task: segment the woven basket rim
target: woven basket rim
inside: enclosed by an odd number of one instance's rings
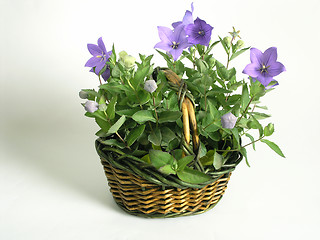
[[[229,173],[233,172],[238,164],[240,163],[243,157],[240,152],[232,152],[233,159],[232,164],[226,164],[222,167],[220,171],[215,171],[210,174],[211,178],[209,181],[204,182],[200,184],[193,184],[180,180],[176,175],[170,175],[166,176],[158,171],[156,168],[149,164],[142,161],[143,160],[138,161],[136,157],[127,156],[117,160],[117,155],[113,152],[104,150],[104,145],[99,141],[99,137],[95,142],[96,150],[101,159],[103,165],[105,161],[110,164],[114,167],[127,171],[148,181],[155,184],[165,187],[174,187],[182,189],[189,188],[202,188],[205,186],[214,182],[222,176]]]

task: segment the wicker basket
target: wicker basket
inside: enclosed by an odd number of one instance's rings
[[[171,175],[164,175],[151,165],[134,156],[126,154],[115,148],[107,147],[103,144],[103,140],[99,139],[96,142],[96,148],[99,155],[109,182],[110,190],[117,204],[123,209],[129,213],[134,215],[146,217],[171,217],[195,214],[201,213],[214,207],[221,198],[226,189],[231,173],[242,159],[242,155],[237,152],[230,152],[228,160],[219,171],[215,171],[207,173],[212,177],[209,181],[199,184],[193,184],[182,181],[177,176]],[[170,83],[172,88],[177,91],[178,98],[180,102],[180,108],[182,112],[183,126],[183,135],[184,151],[188,153],[189,146],[191,139],[190,135],[192,135],[192,142],[193,152],[198,153],[200,144],[192,96],[188,92],[186,86],[183,82],[175,73],[170,70],[163,70],[164,73]],[[199,170],[203,169],[200,163],[196,161],[195,165]]]

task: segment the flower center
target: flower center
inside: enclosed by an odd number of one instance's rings
[[[198,34],[201,36],[204,36],[205,34],[206,33],[202,30],[199,30]]]
[[[179,45],[179,43],[178,43],[174,41],[173,41],[171,46],[173,49],[177,49]]]
[[[265,66],[265,64],[262,64],[262,68],[261,66],[260,71],[262,73],[268,73],[268,68],[271,66]]]

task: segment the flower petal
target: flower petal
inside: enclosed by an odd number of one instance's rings
[[[286,71],[285,67],[282,63],[278,62],[273,62],[269,67],[267,70],[270,77],[271,76],[273,77],[279,75],[281,72]]]
[[[171,29],[167,27],[158,26],[158,33],[161,40],[166,43],[171,44],[172,40],[172,37],[173,33]]]
[[[261,51],[260,50],[255,48],[251,48],[250,51],[250,57],[251,63],[259,63],[260,66],[262,66],[262,59],[263,55]]]
[[[109,79],[110,75],[110,69],[107,68],[101,75],[105,82]]]
[[[262,85],[266,86],[265,87],[269,85],[269,83],[274,79],[271,77],[265,77],[261,75],[260,75],[256,77],[258,78],[257,79]]]
[[[183,18],[182,23],[183,24],[185,25],[193,23],[193,19],[192,12],[191,12],[188,10],[187,10]]]
[[[95,67],[98,63],[99,65],[99,63],[101,59],[96,57],[93,57],[91,58],[86,62],[85,67]]]
[[[164,42],[160,41],[162,42],[157,43],[154,47],[154,48],[158,48],[166,51],[170,51],[172,49],[168,43]]]
[[[177,42],[177,43],[181,43],[181,42],[186,40],[187,39],[186,34],[184,29],[185,27],[184,25],[180,25],[176,28],[175,28],[173,33],[172,38],[171,40]]]
[[[262,61],[265,65],[266,66],[268,66],[274,62],[276,62],[277,58],[277,48],[275,47],[271,47],[267,49],[263,54]]]
[[[98,63],[95,68],[95,72],[98,76],[100,72],[105,65],[105,63],[106,62],[102,61]]]
[[[102,55],[102,51],[97,45],[93,44],[87,44],[87,47],[89,51],[93,56]]]
[[[181,24],[182,24],[182,21],[180,21],[172,23],[172,27],[175,28]]]
[[[260,76],[260,72],[259,70],[260,66],[256,63],[250,63],[252,64],[248,64],[244,69],[242,73],[246,74],[254,78],[256,78],[259,74]]]
[[[103,41],[101,36],[98,40],[98,44],[99,48],[104,52],[102,53],[106,53],[107,52]]]
[[[169,52],[172,56],[175,61],[180,57],[183,51],[183,48],[181,47],[176,48],[178,49],[171,49]]]

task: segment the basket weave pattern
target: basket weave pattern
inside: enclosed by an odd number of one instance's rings
[[[215,206],[225,192],[231,173],[226,174],[222,176],[216,181],[203,187],[198,189],[190,188],[183,189],[172,187],[163,187],[150,182],[138,176],[114,167],[107,162],[102,161],[110,189],[117,204],[126,211],[132,214],[147,217],[170,217],[200,213],[210,209]]]

